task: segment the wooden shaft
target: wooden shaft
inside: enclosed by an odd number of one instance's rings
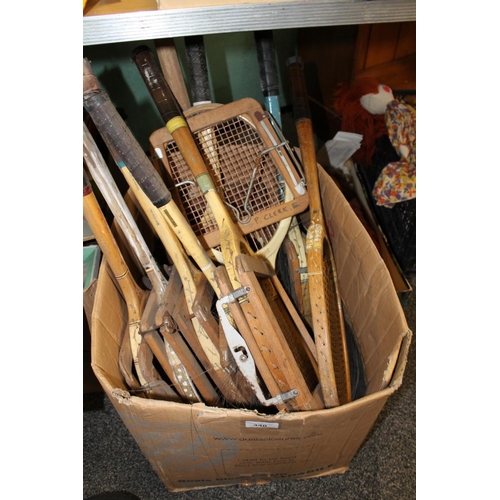
[[[318,174],[317,167],[317,161],[315,149],[315,145],[311,120],[308,118],[304,118],[296,122],[296,127],[300,148],[302,162],[306,179],[309,196],[309,201],[311,217],[316,222],[322,222],[322,208]]]
[[[155,45],[158,58],[163,73],[172,91],[182,110],[188,109],[191,105],[184,78],[176,49],[174,40],[171,38],[155,39]]]
[[[189,314],[192,316],[191,321],[199,343],[208,361],[205,367],[218,387],[226,394],[229,387],[234,395],[239,398],[239,392],[231,378],[227,377],[222,365],[221,354],[218,347],[219,339],[211,337],[199,320],[193,313],[193,306],[196,296],[197,288],[200,282],[200,271],[194,268],[186,257],[176,237],[157,209],[141,189],[126,167],[122,167],[121,170],[148,219],[153,226],[170,256],[182,280],[184,294]]]
[[[98,201],[91,189],[84,190],[83,203],[83,208],[84,214],[109,265],[123,292],[127,306],[133,318],[140,318],[141,310],[145,292],[140,289],[133,278],[129,269],[123,258],[120,250],[102,211]]]

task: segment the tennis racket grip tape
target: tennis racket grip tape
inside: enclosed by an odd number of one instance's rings
[[[182,115],[182,111],[160,68],[156,62],[150,48],[143,44],[132,51],[131,58],[136,65],[143,80],[165,124],[173,118]]]
[[[112,103],[108,95],[100,86],[96,78],[93,74],[88,60],[84,59],[84,77],[83,104],[102,137],[110,149],[115,153],[118,166],[127,168],[147,196],[156,207],[162,207],[171,201],[172,197],[170,192],[149,159]]]
[[[259,70],[261,89],[265,97],[275,96],[279,96],[279,83],[273,37],[271,30],[265,30],[261,31],[256,31],[254,35],[256,45],[257,55],[259,63]]]

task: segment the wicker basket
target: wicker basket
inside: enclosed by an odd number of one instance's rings
[[[392,208],[383,207],[376,204],[372,194],[373,187],[383,168],[390,162],[399,160],[399,157],[389,140],[388,136],[383,136],[377,140],[376,151],[372,159],[372,165],[368,166],[358,165],[358,171],[368,196],[368,200],[375,216],[402,271],[406,275],[413,274],[416,270],[416,198],[411,200],[398,203]]]

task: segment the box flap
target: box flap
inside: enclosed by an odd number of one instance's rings
[[[365,364],[365,371],[368,384],[367,394],[378,390],[384,385],[388,363],[396,345],[400,346],[402,337],[408,330],[408,325],[390,274],[384,262],[370,237],[345,198],[331,177],[319,165],[319,174],[324,213],[335,256],[341,295],[357,336]]]

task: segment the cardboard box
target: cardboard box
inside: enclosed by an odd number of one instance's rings
[[[132,435],[158,475],[171,492],[236,484],[249,485],[262,484],[275,480],[309,478],[345,472],[374,424],[386,401],[401,385],[412,335],[409,329],[389,273],[369,236],[331,178],[320,167],[320,179],[325,214],[337,260],[341,293],[354,328],[365,363],[365,371],[368,384],[366,396],[340,407],[326,410],[265,415],[249,410],[213,408],[200,403],[192,405],[145,399],[130,395],[126,390],[118,366],[118,351],[120,340],[126,327],[126,307],[104,263],[101,269],[92,320],[92,367],[104,390]]]

